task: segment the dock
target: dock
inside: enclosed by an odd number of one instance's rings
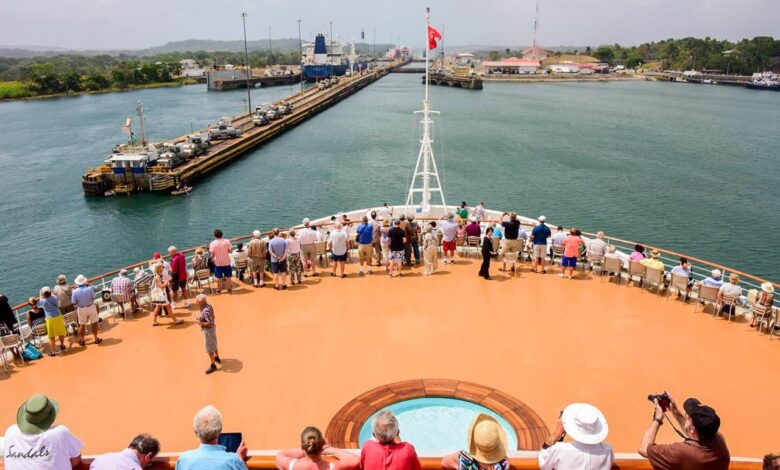
[[[432,73],[429,77],[431,85],[436,85],[465,88],[463,89],[482,90],[483,88],[483,82],[481,78],[477,76],[460,76]],[[425,78],[423,75],[422,80],[424,85]]]
[[[404,63],[396,63],[359,75],[341,78],[338,84],[324,90],[313,87],[274,103],[287,102],[293,106],[292,112],[265,125],[254,126],[251,113],[233,117],[231,124],[243,134],[239,137],[215,142],[203,153],[191,158],[184,163],[173,168],[154,166],[141,173],[115,174],[110,165],[105,163],[95,168],[88,169],[82,178],[82,187],[85,195],[102,195],[120,185],[132,188],[132,192],[157,191],[170,191],[178,185],[190,182],[220,167],[335,104],[388,74],[391,69],[402,66]],[[186,141],[186,135],[167,142],[174,145]],[[208,132],[208,129],[201,129],[195,133]]]
[[[223,78],[219,77],[215,78],[209,73],[206,78],[207,88],[211,91],[223,91],[228,90],[243,89],[247,88],[247,83],[252,88],[295,84],[301,81],[301,73],[295,73],[290,75],[274,76],[263,76],[253,77],[248,80],[244,77],[231,78],[227,77]]]

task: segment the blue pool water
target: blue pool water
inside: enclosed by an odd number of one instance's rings
[[[506,431],[508,439],[508,450],[517,450],[517,437],[511,425],[500,415],[480,405],[467,401],[450,398],[419,398],[398,402],[388,407],[398,418],[402,440],[409,442],[414,445],[417,451],[443,451],[452,452],[467,448],[467,432],[472,421],[480,413],[485,413],[496,418]],[[359,441],[361,445],[372,437],[371,423],[376,415],[376,412],[363,425],[360,432]]]

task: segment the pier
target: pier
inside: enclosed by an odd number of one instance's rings
[[[248,80],[244,77],[232,78],[214,78],[210,75],[207,75],[207,80],[208,90],[213,91],[236,90],[235,89],[247,88],[247,83],[251,88],[273,86],[279,86],[299,83],[301,80],[301,73],[295,73],[291,75],[277,76],[265,76],[253,77]]]
[[[683,72],[644,72],[642,75],[652,80],[677,82],[682,81],[701,84],[706,80],[713,82],[708,84],[730,85],[737,86],[744,86],[751,82],[752,77],[740,75],[712,74],[685,75]]]
[[[255,126],[252,121],[252,113],[233,117],[231,124],[243,134],[239,137],[215,142],[204,152],[173,168],[154,166],[141,173],[114,174],[111,165],[105,163],[98,167],[88,169],[82,178],[82,187],[86,195],[102,195],[107,191],[117,188],[126,188],[128,192],[173,190],[178,184],[189,182],[214,170],[293,127],[383,77],[393,68],[398,67],[403,64],[392,64],[367,73],[350,77],[342,77],[338,84],[330,88],[323,90],[313,87],[274,103],[285,101],[293,106],[292,112],[265,125]],[[173,145],[186,141],[187,135],[166,142]],[[201,129],[195,133],[207,133],[209,129]]]
[[[458,76],[432,73],[429,78],[432,85],[438,85],[454,87],[458,87],[466,89],[479,90],[483,89],[483,82],[481,78],[477,76]],[[425,81],[425,77],[423,76],[422,80]]]

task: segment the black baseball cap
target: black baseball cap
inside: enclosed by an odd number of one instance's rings
[[[684,409],[687,414],[692,420],[694,426],[700,438],[706,441],[714,439],[720,427],[720,419],[714,409],[706,405],[701,404],[699,400],[695,398],[688,398],[684,403]]]

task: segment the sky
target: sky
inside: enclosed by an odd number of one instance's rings
[[[372,42],[375,29],[377,43],[399,43],[420,48],[424,39],[425,6],[431,6],[431,21],[444,35],[445,45],[528,45],[532,42],[535,0],[231,0],[0,0],[0,45],[42,45],[76,49],[139,49],[185,39],[214,39],[233,40],[242,38],[240,12],[247,11],[247,33],[249,39],[266,39],[270,25],[273,38],[294,38],[298,36],[298,19],[302,19],[302,33],[305,39],[318,32],[327,32],[332,20],[334,35],[343,40],[360,40],[361,29],[365,31],[366,41]],[[780,0],[540,0],[539,43],[543,46],[594,46],[614,43],[633,45],[660,39],[692,36],[734,40],[761,35],[780,37]]]

